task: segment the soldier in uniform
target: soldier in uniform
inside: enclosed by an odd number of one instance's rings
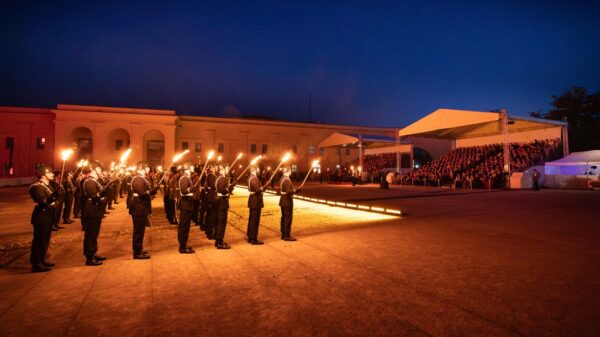
[[[50,181],[50,184],[53,188],[56,193],[56,208],[54,222],[52,230],[57,231],[66,227],[60,225],[60,220],[63,208],[65,193],[61,181],[60,171],[53,171],[54,179]]]
[[[180,200],[179,204],[180,214],[178,232],[179,252],[182,254],[190,254],[195,252],[192,248],[186,245],[189,237],[190,225],[194,208],[194,200],[193,202],[194,189],[191,178],[191,167],[185,167],[183,173],[179,180],[178,184],[180,196]]]
[[[199,226],[200,224],[199,215],[199,211],[201,202],[201,198],[199,177],[201,172],[201,168],[197,166],[190,167],[193,169],[191,180],[192,180],[193,192],[192,201],[193,199],[193,206],[194,206],[192,214],[192,220],[195,226]]]
[[[151,188],[150,183],[145,179],[146,171],[144,168],[138,168],[137,173],[132,179],[131,183],[132,193],[132,202],[128,212],[132,216],[133,226],[133,235],[132,239],[133,255],[133,259],[149,259],[150,255],[145,251],[143,249],[143,243],[145,231],[145,227],[149,225],[149,217],[151,213],[151,200],[153,196],[157,194],[158,187]]]
[[[219,167],[219,175],[216,179],[215,184],[215,189],[216,199],[214,212],[216,216],[216,222],[214,238],[215,238],[215,245],[217,249],[228,249],[232,248],[228,244],[224,242],[224,237],[226,229],[229,204],[229,196],[233,188],[234,184],[229,184],[226,176],[227,174],[227,167]]]
[[[168,179],[167,184],[168,186],[165,193],[168,195],[167,202],[168,207],[167,212],[168,219],[170,223],[174,225],[178,224],[176,213],[177,186],[178,179],[176,175],[178,170],[174,167],[172,167],[169,176],[166,178]]]
[[[75,175],[72,180],[73,182],[74,188],[75,188],[73,197],[74,201],[74,206],[73,210],[74,218],[80,218],[81,214],[82,205],[81,200],[82,202],[82,188],[81,181],[85,175],[82,173],[82,169],[80,169]]]
[[[31,218],[31,222],[33,226],[33,238],[31,248],[30,262],[32,266],[32,272],[45,272],[50,271],[55,264],[46,260],[46,257],[48,249],[55,217],[57,195],[50,183],[54,178],[52,170],[46,166],[41,166],[37,171],[39,177],[38,181],[31,185],[29,192],[32,199],[36,204],[33,210]]]
[[[124,179],[125,189],[126,195],[127,193],[126,201],[126,205],[129,210],[133,198],[133,194],[131,190],[131,183],[134,173],[133,171],[128,169],[127,175]]]
[[[79,189],[81,191],[79,197],[80,208],[80,212],[82,231],[85,231],[85,219],[83,216],[83,214],[85,206],[85,201],[86,199],[84,191],[84,187],[85,181],[89,178],[89,174],[92,170],[88,167],[86,167],[82,169],[82,171],[81,178],[78,183]]]
[[[65,173],[66,177],[63,182],[63,188],[65,193],[64,202],[64,208],[62,216],[63,220],[63,224],[69,224],[73,222],[70,218],[71,213],[73,204],[74,194],[74,186],[72,181],[73,177],[70,171]]]
[[[296,191],[290,178],[291,171],[288,167],[284,167],[282,176],[279,183],[280,189],[281,194],[279,203],[281,210],[281,221],[280,225],[281,229],[281,239],[287,241],[296,241],[296,238],[291,236],[291,229],[293,214],[293,194],[299,193],[301,189]]]
[[[217,197],[217,193],[215,189],[216,183],[217,178],[215,174],[215,165],[210,164],[208,168],[208,172],[206,176],[205,186],[206,194],[206,208],[205,231],[207,238],[211,240],[214,239],[214,235],[216,224],[216,215]]]
[[[257,168],[253,166],[250,170],[250,174],[248,180],[248,184],[249,196],[248,201],[249,215],[247,233],[247,241],[253,245],[261,245],[264,243],[257,239],[261,213],[262,208],[264,207],[263,196],[263,188],[257,176]]]
[[[207,221],[206,222],[207,214],[207,210],[208,206],[206,184],[206,175],[203,175],[200,180],[199,184],[199,200],[200,198],[198,213],[198,221],[200,229],[205,232],[207,231],[206,227]]]
[[[83,246],[83,253],[86,258],[86,266],[97,266],[102,265],[102,261],[107,258],[97,255],[98,246],[97,242],[103,217],[106,200],[106,196],[109,190],[103,188],[98,179],[100,169],[98,167],[89,173],[88,179],[86,179],[83,185],[83,191],[85,198],[82,219],[85,223],[85,230]]]

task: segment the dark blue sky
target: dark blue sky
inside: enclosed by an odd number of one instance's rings
[[[383,126],[403,126],[438,108],[489,110],[504,107],[516,115],[549,108],[550,94],[560,94],[574,85],[584,86],[593,91],[600,90],[600,6],[598,1],[512,1],[368,2],[346,2],[228,1],[200,2],[150,1],[128,2],[96,1],[56,2],[4,1],[0,8],[0,23],[2,47],[0,54],[0,105],[51,107],[60,103],[175,109],[181,114],[232,116],[239,114],[263,115],[292,120],[308,120],[308,96],[313,96],[313,120],[335,123]]]

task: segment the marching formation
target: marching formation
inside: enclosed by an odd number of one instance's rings
[[[86,266],[101,266],[106,257],[98,255],[98,237],[101,231],[102,221],[125,194],[127,207],[132,220],[132,254],[134,259],[151,259],[150,253],[142,247],[146,228],[151,225],[152,201],[162,187],[165,215],[170,224],[178,226],[177,237],[180,254],[191,254],[196,252],[188,243],[192,223],[201,230],[217,249],[231,249],[230,245],[224,241],[228,217],[229,199],[239,181],[247,174],[248,200],[249,213],[247,231],[247,243],[254,245],[265,244],[258,239],[261,211],[264,206],[263,194],[277,173],[281,171],[279,183],[274,185],[280,194],[279,205],[281,209],[281,240],[296,241],[291,235],[294,193],[300,192],[304,183],[296,190],[290,178],[291,169],[282,165],[290,159],[289,153],[285,155],[268,181],[264,185],[257,176],[259,172],[257,163],[262,157],[255,157],[237,177],[234,165],[243,155],[238,156],[231,165],[221,163],[221,157],[211,162],[214,152],[210,152],[204,165],[187,163],[176,167],[175,165],[188,151],[176,155],[169,168],[163,171],[159,165],[155,170],[143,161],[134,166],[125,167],[125,162],[131,150],[127,150],[122,156],[119,164],[112,163],[109,170],[105,169],[97,162],[80,160],[75,171],[64,171],[65,163],[72,151],[63,154],[63,163],[61,171],[55,171],[46,166],[39,167],[37,171],[39,180],[32,184],[29,190],[30,195],[35,204],[31,219],[33,230],[30,261],[33,273],[50,271],[55,264],[46,258],[52,232],[65,228],[60,225],[61,216],[64,224],[72,224],[71,213],[82,221],[83,240],[83,252]]]

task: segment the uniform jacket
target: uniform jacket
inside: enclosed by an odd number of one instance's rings
[[[217,179],[214,173],[208,173],[206,178],[206,182],[205,187],[207,195],[207,201],[209,202],[213,202],[217,199],[216,184],[216,179]]]
[[[179,209],[186,211],[193,211],[194,207],[193,200],[193,195],[192,182],[190,178],[186,175],[182,175],[182,176],[179,180],[179,190],[181,197],[179,204]]]
[[[103,217],[104,213],[105,203],[105,199],[104,195],[106,192],[97,180],[92,177],[88,177],[83,184],[83,189],[85,200],[82,215],[87,218],[99,218]]]
[[[172,175],[168,177],[168,183],[167,181],[168,189],[168,193],[169,199],[174,199],[178,198],[177,178],[175,175]]]
[[[259,180],[257,176],[251,174],[248,179],[248,189],[250,194],[248,200],[248,208],[264,208],[262,189],[262,185]]]
[[[229,193],[231,192],[231,188],[228,182],[227,177],[220,175],[216,178],[215,185],[215,193],[218,199],[218,204],[217,208],[222,210],[229,208]]]
[[[143,177],[138,175],[133,177],[131,182],[133,198],[129,210],[129,214],[135,216],[148,216],[151,212],[151,204],[150,187],[150,183]]]
[[[293,207],[293,195],[295,192],[295,190],[292,183],[290,178],[286,176],[282,176],[282,177],[279,183],[280,187],[280,191],[281,195],[280,199],[279,204],[282,207]]]
[[[36,204],[32,213],[31,222],[33,224],[52,225],[54,222],[54,218],[56,210],[56,202],[52,196],[54,192],[53,186],[47,185],[40,180],[31,185],[29,191],[31,198]]]

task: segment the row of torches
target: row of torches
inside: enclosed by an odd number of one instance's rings
[[[120,174],[124,173],[125,165],[127,159],[131,152],[131,149],[128,149],[121,155],[118,166],[113,161],[111,164],[111,171],[115,172],[117,169]],[[62,181],[66,162],[74,152],[72,149],[68,149],[61,152],[62,165],[61,172],[61,183]],[[271,176],[265,185],[268,186],[281,166],[291,158],[291,154],[289,152],[284,155]],[[214,156],[214,151],[210,151],[207,155],[207,159],[201,172],[198,182],[200,182],[206,170],[207,166]],[[172,167],[190,151],[186,150],[175,155],[170,165],[167,169],[168,170]],[[303,187],[309,176],[312,170],[319,166],[319,159],[312,160],[311,170],[308,171],[302,183],[299,188]],[[257,163],[262,157],[260,155],[255,157],[241,173],[237,178],[238,181],[246,172],[249,168]],[[83,159],[78,162],[76,172],[89,164],[89,161]],[[237,161],[243,157],[243,153],[239,153],[235,160],[229,167],[233,167]],[[129,166],[128,170],[135,170],[136,166]],[[157,186],[160,186],[160,184],[166,175],[163,175]],[[222,157],[218,155],[217,163],[221,161]],[[162,173],[162,167],[158,166],[157,170]],[[109,182],[110,185],[114,177]]]

